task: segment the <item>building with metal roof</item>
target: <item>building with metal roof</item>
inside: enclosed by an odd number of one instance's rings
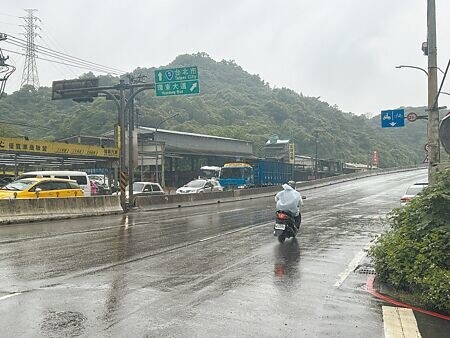
[[[236,139],[203,134],[177,131],[147,127],[140,127],[136,129],[137,139],[137,150],[134,155],[136,159],[137,175],[136,179],[161,182],[165,182],[169,185],[174,186],[179,186],[194,178],[199,174],[200,166],[207,165],[221,166],[226,162],[255,158],[253,154],[253,146],[252,142]],[[105,136],[112,136],[113,132],[105,133]]]

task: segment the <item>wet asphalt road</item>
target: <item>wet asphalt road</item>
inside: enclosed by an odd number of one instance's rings
[[[281,246],[272,234],[274,203],[272,198],[177,209],[71,220],[0,226],[0,324],[3,337],[70,336],[111,337],[243,337],[383,337],[381,303],[365,291],[367,276],[351,271],[351,263],[368,263],[363,253],[375,236],[386,229],[385,216],[390,209],[399,205],[399,199],[409,185],[427,176],[425,170],[375,177],[304,191],[306,197],[301,234],[298,240],[288,240]]]

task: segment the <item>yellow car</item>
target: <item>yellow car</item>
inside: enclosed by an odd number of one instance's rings
[[[83,191],[76,182],[68,179],[44,178],[24,178],[12,182],[1,188],[0,189],[0,199],[25,199],[48,198],[84,197]]]

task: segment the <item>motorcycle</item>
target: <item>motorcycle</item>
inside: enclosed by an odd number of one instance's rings
[[[273,231],[274,236],[278,237],[278,241],[282,244],[286,239],[291,237],[295,238],[299,230],[300,224],[298,225],[298,229],[295,224],[295,220],[294,215],[287,211],[276,210],[276,218],[274,226],[274,233]]]

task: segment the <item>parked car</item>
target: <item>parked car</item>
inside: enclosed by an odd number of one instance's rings
[[[406,205],[407,201],[408,202],[415,197],[420,193],[428,186],[428,182],[419,182],[410,186],[400,200],[402,206]]]
[[[24,178],[11,182],[0,189],[0,199],[24,199],[47,198],[83,197],[84,193],[80,186],[74,180],[50,178]]]
[[[134,182],[133,185],[133,195],[136,196],[144,196],[163,195],[166,193],[165,192],[159,183],[149,182]],[[128,203],[129,201],[129,187],[128,185],[125,189],[126,202]],[[113,195],[119,195],[120,197],[120,191],[118,192],[113,193]]]
[[[134,182],[133,185],[133,194],[136,195],[144,196],[159,195],[164,195],[165,193],[163,189],[159,183],[149,182]],[[126,190],[127,198],[128,198],[129,191],[129,187],[127,186]]]
[[[186,194],[201,193],[212,192],[223,191],[223,188],[217,180],[196,179],[189,182],[176,190],[176,194]]]
[[[26,172],[20,175],[19,179],[26,178],[35,178],[33,177],[42,178],[55,178],[64,179],[75,180],[84,192],[84,196],[88,197],[91,196],[91,189],[90,180],[86,172],[74,171],[34,171],[32,172]]]

